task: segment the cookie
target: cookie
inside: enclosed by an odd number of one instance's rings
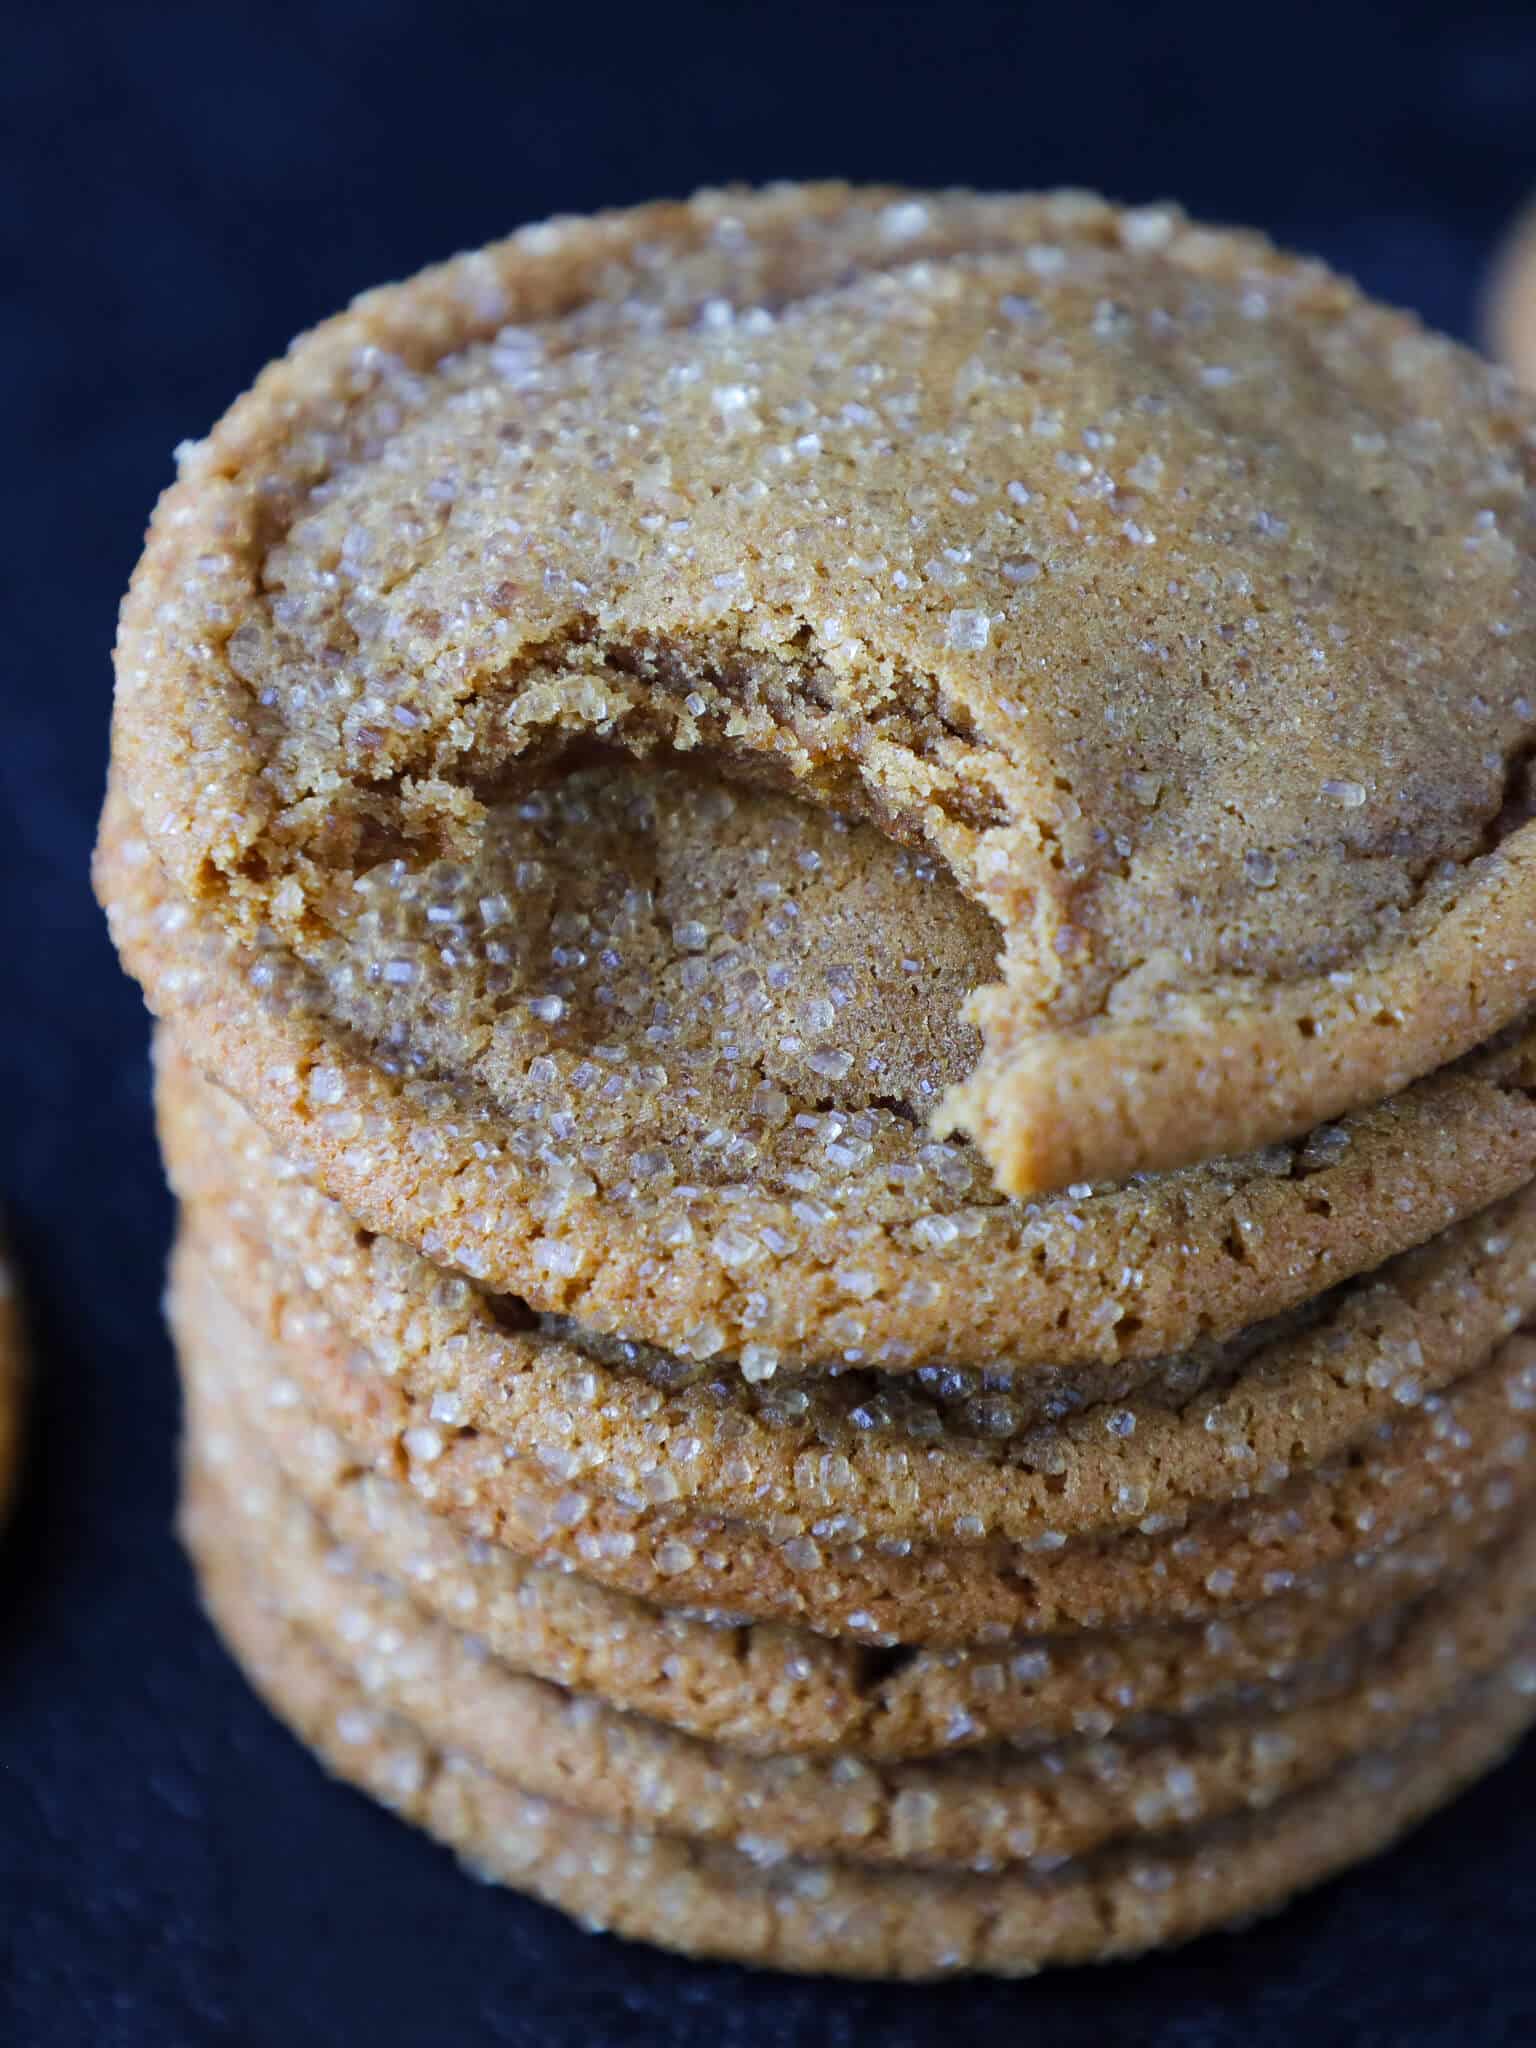
[[[1536,391],[1536,208],[1527,208],[1506,236],[1497,256],[1484,310],[1484,326],[1490,353],[1512,371],[1518,381]]]
[[[182,462],[157,514],[120,623],[116,770],[176,894],[236,936],[264,929],[316,965],[405,877],[474,866],[504,806],[555,752],[588,742],[695,754],[863,813],[943,866],[999,931],[997,975],[967,1001],[982,1051],[933,1124],[971,1134],[1003,1189],[1018,1197],[1283,1141],[1444,1065],[1521,1013],[1536,987],[1536,840],[1525,818],[1536,644],[1535,414],[1470,355],[1260,239],[1074,195],[995,199],[817,187],[731,194],[540,227],[377,294],[299,342]],[[463,958],[438,992],[446,1015],[494,985],[483,920],[455,898]],[[563,1000],[553,982],[522,1005],[562,1045]],[[851,1058],[835,1026],[805,1039],[805,1070]],[[399,968],[432,985],[434,965],[407,952]]]
[[[1414,1418],[1271,1499],[1236,1504],[1173,1536],[1121,1535],[1109,1544],[886,1546],[780,1544],[756,1528],[683,1516],[645,1543],[633,1536],[620,1506],[585,1498],[580,1517],[558,1506],[564,1499],[475,1439],[450,1441],[371,1367],[314,1339],[325,1318],[311,1304],[288,1319],[279,1339],[261,1340],[221,1287],[217,1246],[205,1250],[194,1228],[178,1246],[169,1303],[181,1346],[256,1357],[271,1400],[304,1404],[365,1462],[407,1478],[418,1498],[468,1536],[569,1567],[658,1603],[754,1620],[791,1620],[825,1634],[851,1634],[875,1647],[945,1647],[1017,1634],[1216,1618],[1328,1568],[1393,1546],[1443,1513],[1497,1520],[1530,1484],[1530,1432],[1523,1426],[1536,1347],[1519,1337],[1443,1399],[1434,1396]]]
[[[1218,1506],[1182,1528],[1125,1531],[1073,1541],[1050,1529],[1026,1543],[990,1537],[864,1544],[838,1530],[808,1539],[702,1511],[687,1501],[664,1513],[582,1491],[484,1435],[440,1424],[340,1333],[316,1296],[297,1286],[284,1301],[264,1303],[274,1372],[371,1461],[404,1472],[420,1497],[473,1534],[546,1562],[561,1561],[643,1597],[860,1636],[874,1643],[963,1644],[983,1636],[1207,1617],[1279,1590],[1334,1560],[1398,1540],[1442,1512],[1494,1510],[1512,1500],[1530,1464],[1531,1436],[1526,1420],[1536,1368],[1536,1341],[1517,1336],[1449,1389],[1378,1423],[1364,1441],[1260,1495]],[[203,1239],[195,1214],[180,1259],[181,1285],[198,1288],[229,1342],[238,1342],[241,1316],[227,1298],[246,1266],[243,1248]]]
[[[892,1414],[917,1444],[939,1437],[945,1420],[962,1423],[971,1437],[1002,1440],[1042,1421],[1055,1421],[1090,1402],[1129,1394],[1184,1399],[1206,1380],[1229,1372],[1253,1347],[1249,1331],[1168,1357],[1056,1366],[925,1367],[897,1372],[834,1361],[821,1369],[783,1365],[748,1345],[745,1372],[738,1361],[704,1360],[588,1330],[571,1318],[538,1314],[516,1296],[494,1295],[444,1271],[397,1241],[363,1233],[345,1209],[299,1173],[226,1091],[205,1080],[162,1025],[154,1034],[157,1119],[168,1173],[179,1195],[205,1209],[223,1207],[237,1224],[280,1253],[299,1243],[311,1271],[320,1257],[352,1267],[359,1252],[379,1247],[373,1265],[399,1264],[399,1278],[378,1280],[386,1294],[401,1298],[428,1351],[467,1334],[471,1350],[488,1311],[504,1338],[524,1337],[529,1360],[548,1357],[550,1372],[595,1370],[619,1399],[625,1379],[643,1380],[645,1409],[654,1409],[654,1389],[673,1391],[704,1386],[743,1393],[787,1415],[807,1404],[828,1409],[815,1429],[858,1430],[841,1418],[854,1411]],[[439,1318],[455,1297],[473,1308],[469,1328]],[[336,1285],[356,1294],[361,1276],[353,1271]]]
[[[1452,1710],[1424,1721],[1393,1750],[1364,1759],[1278,1807],[1208,1829],[1070,1864],[1053,1878],[1011,1869],[984,1876],[881,1870],[829,1861],[756,1861],[739,1850],[607,1825],[527,1791],[430,1742],[405,1718],[376,1710],[347,1668],[265,1605],[259,1588],[207,1556],[200,1560],[204,1602],[255,1688],[330,1769],[449,1844],[476,1873],[558,1906],[592,1930],[606,1929],[680,1951],[790,1970],[915,1978],[973,1971],[1022,1976],[1049,1964],[1109,1959],[1247,1920],[1387,1844],[1504,1754],[1535,1715],[1536,1673],[1524,1655],[1493,1679],[1468,1686]]]
[[[356,1673],[373,1704],[410,1720],[431,1740],[526,1788],[614,1824],[729,1843],[760,1862],[788,1855],[926,1868],[992,1869],[1019,1861],[1046,1870],[1135,1835],[1264,1809],[1359,1755],[1381,1749],[1454,1700],[1465,1685],[1536,1645],[1536,1522],[1527,1517],[1484,1569],[1436,1589],[1386,1656],[1366,1662],[1343,1692],[1306,1705],[1278,1699],[1259,1712],[1156,1727],[1148,1733],[1033,1751],[982,1750],[932,1763],[877,1767],[857,1757],[752,1759],[543,1682],[494,1659],[475,1641],[424,1617],[403,1592],[365,1571],[297,1497],[261,1474],[223,1464],[193,1435],[186,1454],[182,1527],[195,1556],[234,1558],[278,1611]]]
[[[408,1033],[384,1062],[326,1012],[326,991],[280,950],[236,951],[195,906],[172,896],[132,816],[114,796],[105,815],[97,873],[120,951],[199,1068],[217,1076],[359,1221],[532,1306],[717,1369],[992,1367],[1011,1372],[1017,1400],[1036,1366],[1071,1367],[1045,1375],[1045,1401],[1102,1367],[1189,1349],[1285,1311],[1525,1184],[1536,1174],[1536,1039],[1521,1035],[1293,1147],[1096,1191],[1085,1187],[1036,1205],[990,1197],[969,1146],[939,1145],[867,1093],[830,1079],[812,1107],[801,1107],[748,1063],[746,1116],[717,1099],[679,1181],[653,1140],[649,1092],[651,1014],[613,1014],[573,1068],[583,1088],[570,1094],[550,1053],[531,1060],[517,1101],[501,1108],[414,1070]],[[844,914],[850,874],[816,897],[795,863],[804,921],[820,920],[817,947],[838,963],[858,954]],[[880,916],[859,969],[907,956],[902,916]],[[799,1030],[797,1003],[765,983],[741,997],[767,1000],[773,1033]],[[861,860],[870,871],[901,857],[866,829]],[[718,820],[678,873],[708,872]],[[572,827],[574,874],[590,875],[594,863]],[[736,795],[732,818],[769,800]],[[580,1158],[575,1172],[571,1121],[579,1110]],[[545,847],[547,870],[565,842],[556,834]],[[741,981],[760,972],[743,948]]]
[[[293,1381],[274,1374],[245,1330],[205,1295],[202,1315],[184,1288],[174,1304],[183,1374],[202,1438],[219,1435],[222,1458],[273,1464],[372,1570],[410,1585],[414,1597],[454,1626],[473,1629],[507,1661],[695,1732],[760,1752],[856,1746],[873,1755],[901,1757],[978,1741],[1107,1732],[1128,1717],[1257,1700],[1273,1682],[1292,1685],[1353,1654],[1357,1638],[1382,1651],[1406,1607],[1504,1533],[1530,1491],[1506,1507],[1445,1517],[1408,1541],[1350,1556],[1341,1565],[1209,1624],[1076,1633],[1012,1644],[996,1637],[967,1650],[869,1649],[794,1629],[660,1609],[560,1568],[546,1568],[462,1533],[312,1416]]]
[[[172,1183],[209,1230],[240,1252],[225,1265],[228,1287],[258,1320],[302,1288],[323,1297],[326,1314],[439,1427],[474,1430],[578,1489],[671,1517],[685,1499],[723,1516],[773,1525],[783,1539],[931,1542],[948,1534],[963,1543],[986,1531],[1029,1544],[1048,1531],[1068,1537],[1134,1527],[1172,1529],[1219,1502],[1266,1490],[1367,1438],[1379,1423],[1459,1379],[1536,1308],[1536,1188],[1526,1190],[1282,1322],[1166,1362],[1130,1397],[1064,1416],[1084,1395],[1058,1382],[1051,1428],[1028,1406],[1035,1376],[936,1371],[914,1377],[857,1370],[745,1382],[642,1347],[617,1347],[445,1277],[405,1246],[360,1234],[347,1212],[297,1176],[235,1105],[162,1045],[157,1090],[163,1146]]]
[[[218,1464],[263,1476],[276,1469],[370,1572],[406,1585],[424,1611],[483,1640],[499,1659],[552,1681],[744,1752],[763,1755],[858,1750],[873,1760],[901,1760],[1003,1740],[1018,1746],[1077,1735],[1105,1736],[1133,1719],[1262,1706],[1280,1684],[1294,1697],[1321,1698],[1365,1656],[1386,1654],[1414,1603],[1505,1535],[1525,1501],[1500,1514],[1447,1519],[1406,1542],[1334,1570],[1215,1623],[1070,1635],[942,1652],[880,1651],[769,1624],[722,1621],[657,1608],[563,1570],[533,1565],[510,1552],[463,1537],[393,1478],[365,1469],[335,1433],[314,1423],[286,1387],[244,1382],[237,1348],[211,1355],[192,1331],[183,1331],[182,1360],[191,1431]]]

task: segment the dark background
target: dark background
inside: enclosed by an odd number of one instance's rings
[[[251,1698],[203,1624],[171,1533],[176,1396],[157,1306],[169,1215],[150,1141],[143,1009],[116,971],[84,875],[104,767],[114,610],[176,440],[200,434],[270,354],[360,288],[543,214],[685,191],[699,182],[828,174],[1011,187],[1070,181],[1260,224],[1467,335],[1493,238],[1536,180],[1536,0],[1518,8],[1211,5],[589,7],[37,5],[9,9],[0,40],[0,226],[8,302],[0,328],[0,1178],[32,1303],[39,1373],[26,1493],[0,1551],[0,2042],[116,2048],[354,2044],[908,2044],[1014,2033],[1044,2044],[1486,2044],[1536,2041],[1536,1745],[1395,1854],[1242,1939],[1212,1938],[1172,1957],[1018,1987],[846,1988],[694,1966],[577,1932],[549,1912],[472,1884],[437,1850],[322,1774]]]

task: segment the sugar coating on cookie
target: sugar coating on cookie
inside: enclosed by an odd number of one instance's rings
[[[755,1756],[854,1751],[877,1762],[956,1752],[1000,1739],[1021,1748],[1075,1736],[1103,1737],[1139,1719],[1263,1707],[1282,1687],[1291,1699],[1328,1697],[1368,1658],[1384,1654],[1427,1593],[1467,1571],[1478,1554],[1502,1542],[1527,1509],[1521,1496],[1468,1512],[1469,1502],[1410,1536],[1284,1587],[1208,1624],[1145,1625],[1011,1641],[998,1633],[961,1650],[870,1653],[861,1643],[735,1616],[671,1610],[646,1603],[564,1567],[546,1568],[466,1532],[317,1417],[292,1379],[264,1377],[263,1362],[177,1291],[177,1333],[197,1455],[240,1477],[276,1470],[372,1574],[406,1584],[422,1610],[474,1636],[515,1667]]]
[[[283,1304],[319,1296],[327,1317],[448,1438],[473,1431],[565,1484],[564,1520],[576,1530],[587,1495],[630,1501],[635,1536],[688,1503],[773,1526],[781,1542],[975,1539],[995,1533],[1026,1541],[1180,1521],[1225,1499],[1275,1490],[1295,1472],[1342,1452],[1475,1369],[1514,1322],[1536,1316],[1536,1192],[1526,1190],[1292,1316],[1250,1328],[1239,1341],[1162,1361],[1123,1396],[1049,1380],[1042,1410],[1034,1373],[820,1371],[751,1380],[634,1344],[610,1342],[454,1279],[388,1238],[360,1239],[346,1212],[286,1168],[249,1119],[163,1047],[158,1088],[166,1162],[202,1240],[220,1248],[222,1283],[256,1318],[286,1319]]]
[[[334,1771],[450,1845],[476,1873],[556,1904],[586,1924],[693,1954],[790,1970],[917,1978],[973,1971],[1026,1976],[1045,1966],[1132,1954],[1272,1910],[1294,1892],[1383,1847],[1507,1752],[1533,1717],[1532,1661],[1524,1650],[1486,1678],[1465,1684],[1453,1706],[1424,1715],[1399,1741],[1360,1757],[1274,1811],[1112,1848],[1043,1873],[1016,1867],[986,1874],[871,1869],[830,1859],[781,1858],[597,1821],[443,1747],[408,1717],[375,1702],[350,1666],[281,1614],[255,1577],[211,1551],[197,1556],[204,1601],[257,1690]]]
[[[1522,1010],[1536,984],[1536,845],[1526,820],[1536,643],[1533,413],[1475,359],[1261,240],[1083,198],[918,197],[822,187],[729,195],[540,228],[377,295],[298,344],[185,460],[159,511],[122,620],[115,757],[131,803],[176,888],[241,934],[265,928],[326,976],[371,908],[430,869],[483,965],[502,914],[471,918],[451,888],[551,753],[586,743],[673,751],[796,786],[938,860],[998,930],[999,972],[967,1000],[981,1051],[943,1096],[934,1127],[968,1132],[1009,1194],[1115,1177],[1283,1139],[1451,1060]],[[558,1045],[567,1003],[550,983],[519,1000]],[[833,1022],[806,1035],[806,1062],[852,1059]],[[376,970],[421,974],[409,951]]]
[[[420,1613],[405,1590],[368,1572],[283,1482],[220,1465],[193,1446],[181,1520],[199,1548],[241,1561],[287,1617],[356,1669],[377,1705],[403,1713],[449,1749],[598,1818],[737,1844],[758,1857],[825,1854],[854,1863],[985,1870],[1022,1862],[1047,1870],[1117,1840],[1271,1806],[1363,1751],[1382,1748],[1477,1677],[1532,1646],[1536,1582],[1536,1525],[1528,1521],[1469,1577],[1450,1580],[1411,1619],[1397,1640],[1319,1699],[1278,1691],[1272,1701],[1172,1728],[1153,1723],[1120,1737],[992,1748],[906,1765],[857,1765],[853,1759],[753,1759],[557,1688],[487,1654],[481,1643]]]
[[[182,1217],[167,1299],[187,1402],[182,1527],[213,1616],[256,1683],[326,1761],[495,1876],[599,1924],[683,1950],[804,1969],[919,1976],[1129,1954],[1259,1910],[1380,1845],[1502,1752],[1536,1700],[1536,408],[1509,377],[1262,238],[1076,194],[993,197],[820,186],[726,193],[538,227],[367,297],[295,345],[178,465],[125,602],[96,887],[159,1023],[157,1114]],[[8,1302],[0,1289],[0,1489],[5,1484]]]
[[[288,1157],[364,1223],[497,1290],[606,1334],[662,1345],[680,1362],[767,1380],[798,1366],[985,1370],[1021,1409],[1126,1383],[1158,1355],[1229,1337],[1491,1204],[1536,1172],[1536,1034],[1527,1023],[1402,1093],[1283,1147],[1025,1203],[999,1199],[969,1145],[931,1140],[917,1112],[886,1092],[902,1073],[921,1090],[945,1071],[944,998],[955,993],[964,904],[941,874],[915,875],[910,858],[867,826],[845,829],[794,801],[632,763],[574,774],[524,800],[498,831],[539,896],[539,917],[513,920],[496,943],[498,976],[562,974],[560,1045],[516,1005],[471,1029],[484,994],[454,911],[432,876],[367,914],[377,975],[352,974],[345,999],[278,947],[232,945],[199,908],[174,895],[120,793],[109,797],[97,866],[117,945],[188,1061],[235,1093]],[[722,936],[668,980],[653,928],[676,891],[694,920],[703,894]],[[865,1054],[844,1077],[792,1075],[807,1026],[833,1018]],[[763,870],[785,846],[795,852],[793,886],[764,881]],[[649,932],[623,908],[630,894],[650,895]],[[677,1090],[657,1087],[662,1052],[682,1067]],[[592,911],[617,906],[620,930]]]
[[[338,1329],[318,1297],[302,1289],[255,1308],[261,1326],[226,1291],[237,1279],[242,1255],[205,1238],[195,1215],[179,1246],[171,1294],[173,1317],[202,1316],[225,1348],[249,1350],[373,1465],[404,1472],[418,1498],[470,1534],[546,1563],[559,1562],[654,1602],[733,1616],[788,1622],[878,1645],[956,1645],[1019,1634],[1218,1617],[1340,1563],[1367,1559],[1452,1512],[1474,1517],[1508,1510],[1522,1493],[1532,1450],[1527,1418],[1536,1376],[1536,1341],[1516,1334],[1450,1388],[1380,1422],[1363,1442],[1297,1470],[1265,1475],[1267,1489],[1218,1500],[1187,1520],[1163,1516],[1074,1538],[1052,1527],[1022,1541],[980,1526],[939,1531],[923,1538],[865,1542],[852,1519],[829,1513],[819,1537],[788,1533],[775,1516],[747,1520],[683,1498],[657,1511],[651,1490],[588,1491],[481,1432],[436,1425],[429,1402],[392,1383],[388,1356],[375,1362]]]

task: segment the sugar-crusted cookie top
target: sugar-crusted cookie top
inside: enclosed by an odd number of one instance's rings
[[[696,751],[857,810],[943,861],[1001,931],[1000,981],[970,1000],[983,1050],[941,1114],[977,1139],[1007,1192],[1102,1178],[1265,1142],[1398,1087],[1497,1029],[1536,987],[1525,751],[1536,730],[1536,424],[1498,375],[1317,267],[1163,211],[1122,213],[1090,198],[923,198],[812,187],[544,226],[368,299],[297,345],[183,462],[124,610],[117,757],[142,823],[175,881],[245,931],[267,926],[312,960],[357,918],[359,876],[472,853],[502,797],[551,750],[585,740]]]

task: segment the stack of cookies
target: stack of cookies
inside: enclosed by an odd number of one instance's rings
[[[125,606],[99,884],[122,955],[157,1015],[160,1130],[183,1214],[169,1301],[187,1397],[184,1530],[211,1614],[258,1689],[325,1761],[499,1879],[597,1925],[688,1951],[817,1972],[1012,1972],[1133,1951],[1252,1915],[1387,1842],[1505,1751],[1536,1711],[1536,845],[1536,413],[1478,361],[1261,240],[1074,195],[1006,200],[819,188],[728,194],[536,229],[365,300],[294,347],[180,464]]]

